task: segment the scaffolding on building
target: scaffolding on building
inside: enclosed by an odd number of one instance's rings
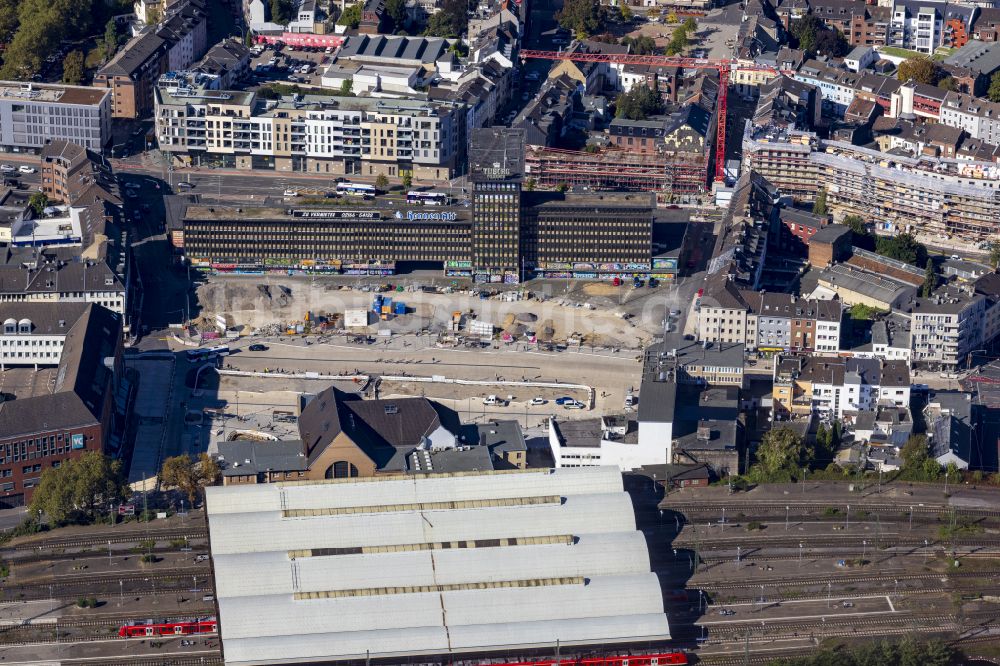
[[[709,155],[663,151],[656,153],[641,153],[613,148],[603,148],[595,152],[567,150],[529,144],[526,148],[526,174],[540,186],[549,188],[564,185],[571,187],[585,187],[591,190],[644,191],[655,192],[659,201],[669,202],[675,197],[698,196],[706,192],[709,179]]]

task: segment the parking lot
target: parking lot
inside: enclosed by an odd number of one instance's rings
[[[334,48],[296,47],[286,46],[277,51],[272,45],[262,49],[257,47],[259,54],[254,56],[251,62],[251,70],[253,74],[253,82],[257,84],[276,82],[314,86],[321,86],[322,73],[332,60]]]

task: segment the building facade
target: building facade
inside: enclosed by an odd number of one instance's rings
[[[0,81],[0,143],[6,151],[16,149],[39,152],[49,140],[64,140],[76,143],[96,152],[106,150],[111,140],[111,124],[112,110],[110,93],[97,87],[91,87]]]

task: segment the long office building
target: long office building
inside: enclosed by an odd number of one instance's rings
[[[653,223],[655,204],[652,193],[561,193],[520,191],[523,174],[523,133],[519,130],[487,129],[474,132],[471,163],[473,187],[471,205],[422,206],[381,199],[346,204],[248,207],[196,204],[179,197],[169,199],[168,220],[173,245],[194,267],[215,272],[320,271],[362,275],[390,275],[404,268],[401,264],[441,266],[445,275],[471,277],[477,281],[517,283],[531,276],[563,278],[608,279],[638,276],[671,279],[663,259],[654,256]]]
[[[208,90],[189,79],[168,74],[161,79],[155,92],[156,108],[155,113],[156,135],[160,149],[172,155],[179,164],[192,165],[206,164],[246,170],[257,169],[371,177],[381,174],[396,178],[409,171],[415,179],[445,180],[454,176],[464,154],[465,106],[459,102],[311,96],[298,95],[277,100],[265,100],[253,92]]]
[[[111,140],[111,92],[100,88],[26,82],[0,81],[0,144],[3,150],[40,151],[47,141],[60,139],[75,143],[97,152],[104,150]]]
[[[800,201],[812,201],[821,187],[825,187],[828,205],[836,215],[856,214],[874,221],[880,234],[913,231],[947,235],[973,242],[983,241],[1000,231],[1000,166],[924,156],[914,158],[881,152],[835,141],[821,141],[812,133],[768,128],[754,128],[748,123],[743,142],[745,166],[764,177],[783,192]]]

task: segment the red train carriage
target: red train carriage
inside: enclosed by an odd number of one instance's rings
[[[143,637],[168,636],[215,633],[217,629],[217,619],[212,617],[202,619],[170,621],[148,620],[132,622],[121,626],[118,633],[119,637]]]
[[[522,662],[508,662],[500,664],[493,664],[489,666],[664,666],[687,665],[689,661],[685,653],[678,652],[664,653],[594,657],[576,659],[545,660]]]

